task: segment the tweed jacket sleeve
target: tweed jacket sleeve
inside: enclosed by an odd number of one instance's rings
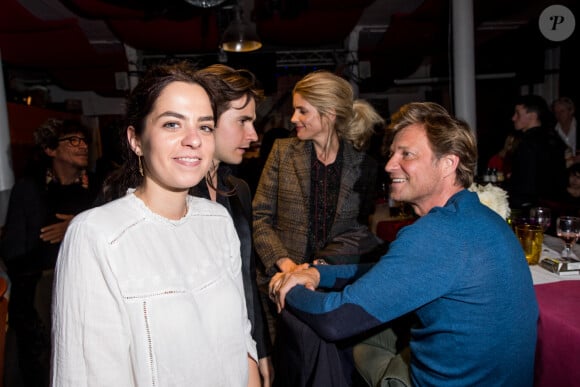
[[[300,264],[308,260],[305,256],[307,244],[310,179],[310,154],[307,147],[308,143],[295,138],[280,139],[275,142],[261,176],[253,202],[253,232],[255,249],[265,268],[267,275],[273,275],[276,271],[276,261],[281,258],[288,257]]]

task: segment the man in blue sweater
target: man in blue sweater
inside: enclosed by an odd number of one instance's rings
[[[473,181],[477,152],[475,140],[467,124],[453,118],[439,105],[432,103],[412,103],[402,107],[392,118],[390,128],[394,135],[386,168],[392,181],[391,194],[393,199],[409,203],[420,217],[415,223],[402,229],[386,254],[374,266],[350,265],[328,265],[297,269],[292,273],[278,273],[270,283],[270,295],[279,307],[308,325],[325,342],[334,342],[370,331],[408,313],[414,313],[418,321],[411,329],[411,359],[410,376],[412,385],[456,386],[492,385],[497,386],[532,386],[538,312],[531,276],[522,250],[513,232],[502,218],[479,201],[477,194],[467,190]]]

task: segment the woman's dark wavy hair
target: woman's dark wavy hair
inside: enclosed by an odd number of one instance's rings
[[[138,156],[132,150],[126,135],[126,129],[130,126],[134,126],[136,136],[141,136],[145,129],[146,119],[153,109],[155,103],[164,89],[173,82],[183,82],[200,85],[209,95],[214,117],[217,117],[215,99],[216,92],[208,80],[196,72],[196,68],[186,61],[172,64],[159,64],[148,69],[126,100],[125,121],[121,128],[120,137],[123,162],[122,166],[108,177],[104,182],[101,196],[98,200],[99,205],[126,195],[127,188],[135,188],[142,184],[143,178],[140,173]]]

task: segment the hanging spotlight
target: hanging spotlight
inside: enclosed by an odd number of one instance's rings
[[[209,8],[217,6],[223,3],[226,0],[184,0],[188,3],[193,5],[194,6],[204,8]]]
[[[255,25],[244,20],[243,19],[241,10],[239,6],[234,6],[235,18],[230,24],[225,31],[222,40],[221,47],[224,51],[233,52],[247,52],[254,51],[262,47],[261,41],[257,34]]]

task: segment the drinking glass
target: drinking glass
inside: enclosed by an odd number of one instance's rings
[[[542,227],[545,233],[551,224],[551,213],[550,208],[544,207],[534,207],[530,209],[529,216],[529,220],[534,224],[536,224]]]
[[[543,230],[540,225],[520,224],[515,226],[515,232],[525,253],[526,259],[529,265],[534,265],[538,263],[542,252],[543,236]]]
[[[565,258],[569,258],[571,254],[571,249],[574,244],[578,238],[580,231],[580,218],[571,216],[562,216],[557,218],[556,226],[557,236],[563,240],[565,244],[565,248],[561,255]]]

